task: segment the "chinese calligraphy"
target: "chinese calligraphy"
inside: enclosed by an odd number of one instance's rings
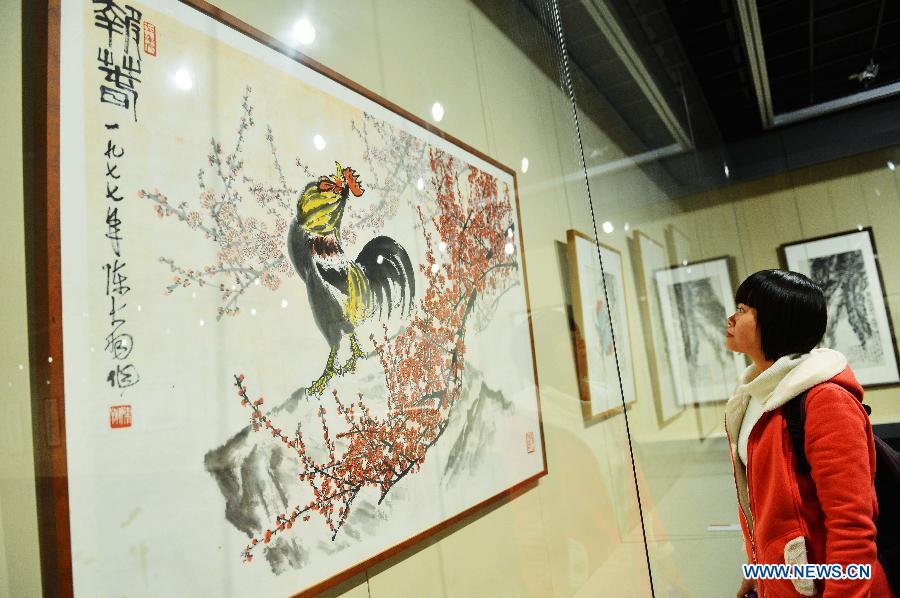
[[[138,383],[140,379],[137,369],[131,360],[135,342],[133,336],[127,331],[126,298],[132,289],[128,283],[127,264],[124,254],[123,212],[119,209],[125,197],[122,167],[127,150],[113,136],[123,134],[119,122],[106,122],[104,126],[107,134],[103,156],[105,192],[104,197],[104,236],[110,243],[111,254],[101,269],[105,274],[105,295],[108,300],[109,325],[105,341],[105,350],[112,360],[106,379],[110,387],[123,390]],[[103,76],[100,86],[100,102],[116,108],[123,108],[131,111],[136,122],[141,69],[140,49],[142,29],[141,12],[128,5],[122,7],[114,0],[92,0],[94,25],[106,34],[104,42],[97,50],[98,69]],[[109,120],[117,121],[117,114],[109,114]]]
[[[100,102],[131,110],[137,122],[137,106],[141,69],[140,43],[141,39],[141,12],[128,5],[123,8],[113,0],[93,0],[94,25],[107,33],[107,46],[98,48],[97,54],[98,70],[105,76],[100,86]],[[114,42],[119,37],[124,37],[124,54],[119,55],[114,48]]]

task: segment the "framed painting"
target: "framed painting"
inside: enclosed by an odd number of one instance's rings
[[[671,265],[685,265],[692,260],[691,239],[675,225],[668,225],[665,232],[666,243],[669,254]]]
[[[668,350],[668,359],[678,395],[685,404],[700,404],[727,401],[744,366],[742,358],[724,347],[726,320],[734,311],[733,259],[722,257],[656,271],[655,278]]]
[[[644,327],[644,337],[655,400],[657,418],[660,425],[667,425],[683,412],[685,403],[677,393],[678,388],[667,355],[670,349],[664,330],[664,322],[657,287],[656,272],[668,270],[669,264],[664,247],[659,243],[640,231],[634,230],[633,241],[635,271]]]
[[[599,418],[620,412],[636,401],[630,337],[628,329],[624,285],[624,272],[621,255],[617,250],[595,242],[591,237],[574,230],[567,230],[568,257],[575,329],[573,336],[580,394],[586,408],[586,414],[590,419]]]
[[[804,274],[821,286],[826,296],[828,315],[828,325],[822,345],[844,353],[861,384],[868,388],[900,383],[900,361],[898,357],[897,344],[887,303],[872,228],[868,227],[785,244],[779,247],[779,256],[783,267]]]
[[[546,469],[515,172],[369,91],[200,0],[50,0],[47,14],[45,114],[36,136],[45,142],[35,183],[46,198],[33,217],[37,238],[30,292],[37,300],[31,325],[38,331],[33,379],[45,592],[82,595],[283,595],[319,592],[492,503],[528,488]]]

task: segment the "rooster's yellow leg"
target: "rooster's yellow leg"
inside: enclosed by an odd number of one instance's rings
[[[327,383],[336,375],[340,373],[338,369],[336,369],[334,364],[337,353],[337,348],[332,348],[329,355],[325,368],[320,377],[309,386],[308,393],[314,396],[321,395],[325,390]]]
[[[365,354],[359,346],[358,341],[354,333],[350,333],[350,344],[351,356],[341,369],[342,373],[354,372],[358,358],[365,358]]]

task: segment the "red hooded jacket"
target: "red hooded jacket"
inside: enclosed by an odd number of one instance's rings
[[[766,410],[753,427],[748,440],[746,469],[736,453],[733,434],[728,433],[739,501],[739,512],[747,553],[752,562],[763,564],[840,564],[845,568],[850,564],[870,564],[871,580],[758,580],[757,591],[761,598],[774,598],[819,595],[826,598],[893,597],[877,557],[875,521],[878,509],[874,486],[875,455],[871,424],[862,404],[863,389],[850,369],[845,367],[839,374],[810,388],[806,399],[805,450],[811,469],[809,474],[799,474],[789,433],[779,405],[766,404]]]

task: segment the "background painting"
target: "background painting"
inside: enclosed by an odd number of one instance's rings
[[[635,231],[633,241],[635,268],[640,303],[643,309],[644,339],[648,350],[651,375],[656,399],[657,415],[660,426],[668,423],[684,409],[684,401],[678,394],[679,390],[676,385],[670,362],[667,358],[670,348],[663,328],[664,322],[659,297],[658,285],[655,273],[666,270],[669,266],[664,247],[639,231]]]
[[[594,417],[614,412],[635,401],[634,377],[625,303],[622,259],[616,250],[596,243],[589,237],[570,229],[567,234],[574,317],[576,324],[576,360],[582,397],[589,405],[589,416]]]
[[[668,225],[665,230],[666,244],[670,260],[672,265],[685,265],[692,260],[693,256],[690,238],[675,225]]]
[[[733,287],[729,258],[718,258],[663,270],[655,273],[665,332],[669,348],[668,357],[679,394],[686,403],[697,404],[728,400],[744,364],[742,358],[726,349],[724,343],[725,320],[734,312]]]
[[[285,595],[325,584],[546,473],[514,177],[509,170],[369,97],[350,82],[331,79],[177,1],[88,3],[62,1],[60,216],[69,505],[74,586],[77,595]]]
[[[859,381],[866,386],[900,383],[897,351],[889,313],[885,301],[871,227],[860,230],[841,233],[831,236],[782,245],[780,251],[783,267],[805,274],[822,287],[826,297],[828,312],[828,326],[822,344],[845,354]]]

